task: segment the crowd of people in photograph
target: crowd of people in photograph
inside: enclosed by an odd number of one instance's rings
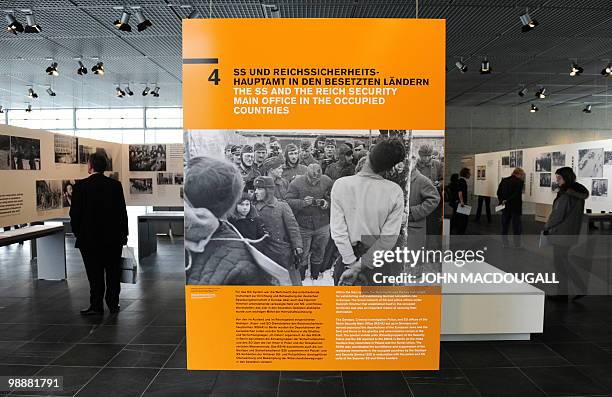
[[[300,285],[307,278],[317,281],[325,272],[335,285],[369,284],[372,266],[364,254],[375,249],[391,249],[397,244],[406,244],[412,241],[421,248],[425,243],[428,217],[439,207],[442,169],[430,145],[424,145],[419,152],[430,156],[424,161],[410,160],[409,141],[400,136],[381,136],[374,140],[364,139],[344,140],[320,136],[313,140],[287,141],[284,145],[275,137],[270,137],[269,142],[225,146],[224,159],[213,156],[191,158],[188,162],[185,189],[187,276],[187,284],[245,284],[264,285],[273,283],[261,262],[270,260],[288,270],[293,285]],[[418,162],[428,167],[425,175],[419,171]]]

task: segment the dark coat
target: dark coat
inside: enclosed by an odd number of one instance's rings
[[[514,214],[522,215],[522,194],[524,182],[523,180],[513,175],[502,179],[498,187],[497,192],[498,201],[501,203],[505,201],[505,207],[504,212],[508,211]]]
[[[346,176],[355,175],[355,165],[345,160],[346,154],[351,150],[347,145],[342,145],[339,150],[339,155],[338,161],[332,163],[328,165],[324,171],[324,174],[329,177],[333,182],[340,178]]]
[[[229,217],[229,222],[234,225],[243,237],[253,240],[257,240],[263,237],[267,233],[264,224],[263,220],[258,216],[256,211],[254,207],[251,207],[251,210],[248,215],[244,218]]]
[[[571,246],[577,242],[583,222],[585,200],[589,197],[589,193],[586,187],[576,182],[566,188],[559,191],[553,203],[552,211],[544,227],[544,231],[548,236],[549,242],[554,245],[562,245]]]
[[[72,230],[76,238],[75,246],[79,248],[95,246],[100,247],[123,245],[127,244],[128,228],[128,219],[122,186],[120,182],[105,176],[101,173],[94,173],[87,178],[79,181],[74,186],[70,214]]]
[[[329,224],[330,220],[330,196],[333,183],[329,177],[322,175],[318,185],[312,185],[308,180],[307,174],[298,177],[289,185],[289,189],[286,198],[287,202],[293,211],[296,219],[300,227],[311,230],[315,230],[320,228]],[[326,210],[316,206],[306,206],[304,200],[308,195],[316,199],[325,199],[328,204]]]
[[[266,229],[270,235],[266,240],[270,239],[276,242],[282,242],[287,243],[289,247],[293,249],[303,247],[299,226],[290,207],[286,202],[280,201],[274,197],[266,202],[256,202],[254,205],[264,223]]]
[[[212,236],[202,253],[188,251],[188,256],[191,260],[191,265],[186,274],[188,285],[272,285],[270,276],[259,267],[246,247],[245,243],[241,241],[219,241],[214,239],[240,238],[227,224],[222,222]]]

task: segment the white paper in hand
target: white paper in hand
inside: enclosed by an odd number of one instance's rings
[[[471,206],[466,205],[462,206],[460,204],[457,208],[457,213],[465,215],[470,215],[471,213]]]
[[[505,209],[505,204],[501,204],[495,207],[495,212],[499,212]]]

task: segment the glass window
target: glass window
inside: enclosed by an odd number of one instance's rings
[[[36,129],[43,129],[47,130],[54,129],[73,129],[73,109],[35,109],[31,112],[27,112],[24,110],[12,110],[8,111],[8,123],[11,125],[27,128]]]
[[[76,109],[76,128],[81,129],[96,129],[107,128],[111,129],[132,128],[144,128],[144,121],[143,108],[112,108],[108,109]]]
[[[119,129],[108,129],[102,130],[86,129],[84,130],[76,130],[76,136],[99,140],[120,143],[142,143],[145,137],[143,129],[135,129],[131,130]]]
[[[147,128],[182,128],[183,122],[182,108],[146,108],[146,124]]]
[[[158,130],[146,129],[145,132],[145,143],[183,143],[183,130],[181,129],[171,130],[173,129],[166,129]]]

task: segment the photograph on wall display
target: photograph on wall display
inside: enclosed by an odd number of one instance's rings
[[[90,146],[80,145],[78,146],[79,150],[79,156],[78,154],[80,164],[88,164],[90,155],[96,152],[96,148]]]
[[[477,166],[477,180],[486,180],[486,166]]]
[[[10,170],[11,168],[10,143],[10,136],[4,135],[0,135],[0,170]]]
[[[65,208],[70,207],[72,203],[72,196],[74,188],[75,183],[79,180],[62,180],[62,206]]]
[[[578,178],[601,178],[603,175],[604,153],[603,148],[597,148],[595,149],[580,149],[578,152],[579,156],[578,167]]]
[[[591,195],[594,197],[607,197],[608,185],[608,180],[606,179],[594,179],[592,180],[592,184]]]
[[[78,164],[78,138],[71,136],[58,134],[54,134],[54,149],[55,163],[72,164]]]
[[[183,185],[184,179],[184,174],[182,173],[175,173],[174,176],[174,184],[179,185]]]
[[[551,173],[541,173],[539,174],[540,178],[540,187],[551,187]]]
[[[172,185],[174,180],[174,174],[165,172],[166,173],[158,173],[157,176],[157,184],[160,185]]]
[[[36,139],[12,136],[10,140],[11,150],[11,169],[16,170],[40,170],[41,165],[40,154],[40,140]]]
[[[612,151],[605,151],[604,154],[605,162],[604,160],[604,165],[612,165]]]
[[[166,171],[166,145],[129,145],[129,171]]]
[[[522,150],[518,150],[517,152],[516,150],[516,167],[523,167],[523,152]]]
[[[555,193],[559,191],[559,186],[557,182],[555,181],[551,181],[551,191]]]
[[[502,166],[507,167],[511,166],[510,165],[510,157],[508,156],[503,156],[502,159]]]
[[[62,196],[62,182],[59,180],[36,180],[36,207],[38,211],[47,211],[62,208],[63,201]]]
[[[565,166],[566,159],[566,155],[565,152],[564,152],[557,151],[552,153],[552,166],[557,167],[561,167]]]
[[[129,178],[130,190],[130,194],[136,195],[141,194],[153,194],[153,178]]]
[[[509,160],[509,166],[512,168],[516,167],[516,153],[515,151],[511,151],[510,153]]]
[[[535,171],[538,172],[551,172],[551,153],[542,153],[536,158],[535,163]]]

